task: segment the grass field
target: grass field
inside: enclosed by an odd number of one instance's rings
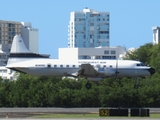
[[[99,114],[49,114],[47,115],[43,115],[35,116],[32,118],[99,118]],[[150,114],[150,118],[160,118],[160,114]],[[128,118],[126,117],[119,117],[122,118]],[[112,117],[113,118],[118,118],[116,117]],[[147,117],[142,117],[145,118],[149,118]],[[134,117],[132,118],[136,118],[138,117]],[[108,117],[108,118],[112,118],[110,117]],[[105,117],[100,117],[103,118]]]

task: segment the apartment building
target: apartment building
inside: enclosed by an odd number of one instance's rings
[[[110,17],[110,16],[108,12],[98,12],[95,10],[93,10],[86,8],[79,12],[71,12],[70,15],[70,19],[68,29],[69,27],[68,33],[69,31],[68,38],[68,47],[71,48],[81,48],[98,47],[109,46],[110,44],[109,37],[110,39],[109,29],[110,23],[109,25]]]
[[[153,34],[153,44],[158,44],[160,40],[160,27],[156,26],[154,26],[153,28],[152,26]]]

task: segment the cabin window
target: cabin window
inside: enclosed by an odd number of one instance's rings
[[[54,68],[57,68],[57,65],[54,65]]]
[[[111,68],[112,68],[112,65],[108,66]]]
[[[69,68],[69,65],[66,65],[67,68]]]
[[[75,68],[75,65],[73,65],[73,68]]]
[[[81,68],[81,65],[79,65],[79,68]]]
[[[63,68],[63,65],[60,65],[61,68]]]
[[[105,67],[106,67],[106,65],[102,66]]]
[[[50,68],[51,68],[51,64],[48,64],[47,67]]]

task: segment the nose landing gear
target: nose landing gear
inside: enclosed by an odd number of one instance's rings
[[[93,86],[88,82],[86,84],[86,88],[89,89]]]

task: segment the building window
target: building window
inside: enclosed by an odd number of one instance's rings
[[[114,52],[112,49],[111,54],[116,54],[116,53],[115,49]]]
[[[12,27],[12,25],[14,24],[10,23],[9,22],[8,27]]]
[[[111,56],[111,59],[116,59],[116,56]]]
[[[105,54],[109,54],[109,50],[105,50],[104,53]]]
[[[63,68],[63,65],[60,65],[61,68]]]
[[[99,34],[109,34],[109,31],[99,31]]]
[[[3,70],[2,69],[3,73],[7,73],[7,70]]]
[[[75,68],[75,65],[73,65],[73,68]]]
[[[94,23],[90,23],[90,26],[94,26]]]
[[[69,65],[66,65],[67,68],[69,68]]]
[[[107,56],[102,56],[102,59],[107,59],[109,57]]]
[[[95,59],[101,59],[101,56],[96,56]]]

